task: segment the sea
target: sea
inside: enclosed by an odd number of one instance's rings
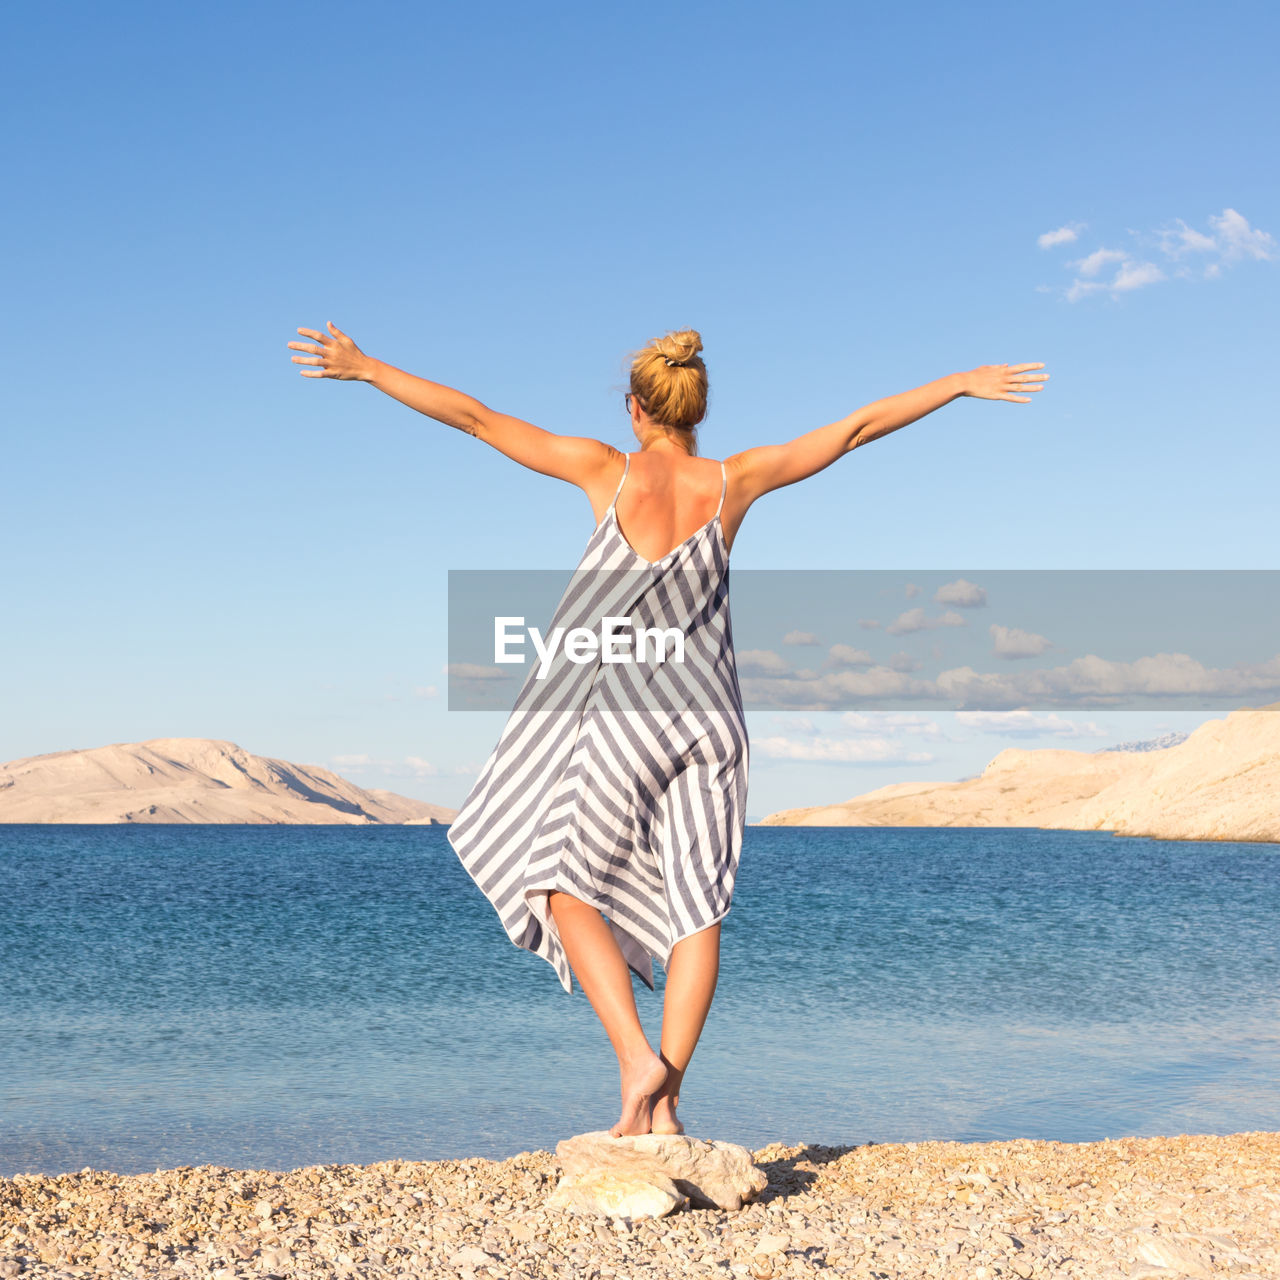
[[[272,1171],[324,1164],[508,1156],[612,1125],[620,1113],[617,1059],[580,986],[566,994],[548,962],[515,946],[437,826],[40,825],[0,825],[0,1176],[93,1169],[132,1173],[203,1164]],[[1183,842],[1037,829],[751,827],[747,827],[712,1008],[680,1093],[686,1132],[746,1145],[1040,1139],[1077,1143],[1117,1137],[1280,1130],[1280,846]],[[653,1046],[660,1044],[664,973],[655,961],[655,992],[634,981],[641,1020]]]

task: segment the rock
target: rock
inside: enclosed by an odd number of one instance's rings
[[[633,1219],[662,1217],[687,1205],[688,1199],[673,1182],[655,1169],[649,1168],[633,1173],[603,1169],[564,1175],[547,1200],[547,1207]]]
[[[790,1245],[790,1236],[774,1233],[768,1233],[759,1237],[752,1251],[758,1254],[772,1254],[784,1251]]]
[[[473,1245],[467,1244],[458,1249],[453,1256],[453,1261],[455,1265],[466,1267],[485,1266],[492,1265],[495,1260],[493,1256],[481,1249]]]
[[[1207,1259],[1197,1250],[1187,1244],[1172,1239],[1151,1234],[1146,1236],[1137,1243],[1136,1251],[1139,1259],[1154,1266],[1166,1268],[1181,1275],[1191,1277],[1211,1277],[1214,1272]]]
[[[767,1175],[753,1163],[751,1152],[740,1145],[721,1141],[697,1139],[687,1134],[649,1134],[615,1137],[607,1131],[595,1131],[568,1138],[557,1144],[556,1155],[565,1176],[612,1171],[630,1178],[652,1178],[660,1188],[666,1178],[696,1208],[740,1209],[744,1203],[756,1199],[768,1184]]]

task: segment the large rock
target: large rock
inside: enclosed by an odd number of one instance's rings
[[[602,1213],[613,1217],[640,1218],[661,1217],[686,1206],[688,1201],[671,1180],[652,1168],[635,1173],[602,1169],[582,1173],[564,1175],[547,1200],[548,1207],[588,1213]]]
[[[744,1203],[756,1198],[767,1186],[767,1175],[753,1163],[751,1152],[735,1143],[695,1138],[686,1134],[650,1134],[614,1137],[607,1131],[593,1131],[562,1140],[555,1150],[564,1176],[548,1203],[620,1216],[662,1216],[687,1203],[696,1208],[740,1209]],[[632,1213],[618,1205],[637,1207],[652,1205],[661,1212]],[[681,1198],[681,1203],[669,1203],[673,1194]]]

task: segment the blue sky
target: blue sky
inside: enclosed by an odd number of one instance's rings
[[[585,496],[361,385],[302,378],[286,347],[296,328],[334,321],[370,353],[556,431],[630,443],[621,403],[626,353],[673,326],[702,332],[713,395],[700,446],[711,457],[800,434],[876,399],[982,363],[1044,361],[1051,381],[1028,405],[960,400],[752,508],[733,547],[735,566],[977,572],[996,569],[1271,569],[1275,566],[1277,211],[1271,61],[1280,22],[1271,4],[1185,5],[916,5],[446,6],[30,5],[11,16],[3,59],[6,266],[3,503],[7,587],[0,759],[163,736],[227,737],[253,752],[337,768],[358,783],[458,805],[497,736],[501,714],[446,712],[446,578],[449,568],[572,568],[593,526]],[[1206,712],[1060,710],[977,725],[943,712],[848,719],[752,713],[753,752],[750,811],[841,799],[893,781],[972,774],[1005,745],[1100,746],[1212,719]],[[878,742],[875,752],[810,752],[804,736]]]

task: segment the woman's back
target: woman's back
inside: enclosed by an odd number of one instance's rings
[[[724,524],[728,509],[721,506],[722,493],[727,500],[726,473],[720,461],[657,448],[620,456],[610,493],[622,482],[613,509],[620,534],[638,556],[652,562],[660,561],[719,516],[727,550],[733,540]]]

